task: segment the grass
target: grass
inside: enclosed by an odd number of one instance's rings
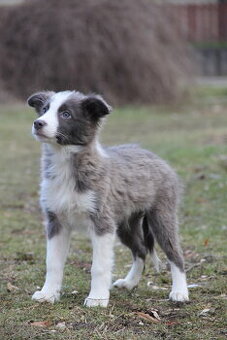
[[[72,241],[70,253],[66,267],[63,294],[60,302],[53,305],[31,302],[31,294],[43,283],[45,272],[45,240],[38,203],[39,161],[40,149],[38,143],[31,138],[30,127],[35,116],[32,111],[22,105],[0,106],[0,133],[1,137],[0,152],[0,220],[0,269],[1,273],[0,290],[1,297],[0,314],[0,339],[177,339],[224,339],[227,333],[225,322],[226,290],[226,280],[227,270],[225,262],[227,223],[226,195],[227,189],[227,117],[226,113],[227,101],[224,95],[226,91],[212,93],[203,89],[198,91],[189,103],[176,108],[128,108],[116,110],[109,118],[102,133],[102,141],[106,144],[116,144],[128,142],[137,142],[168,160],[182,178],[185,185],[185,193],[180,215],[182,244],[184,251],[189,284],[198,284],[190,290],[190,302],[182,305],[168,302],[167,297],[171,286],[170,275],[166,268],[166,259],[160,251],[164,266],[160,274],[154,272],[148,259],[143,278],[138,288],[131,292],[112,290],[110,305],[107,309],[88,309],[83,307],[83,302],[89,290],[91,253],[90,241],[82,234],[75,235]],[[131,260],[129,251],[117,243],[114,277],[119,278],[127,273]],[[162,321],[155,323],[143,318],[137,313],[151,314],[156,309]],[[41,322],[38,327],[34,322]]]
[[[227,42],[223,41],[214,41],[212,42],[202,42],[192,43],[193,46],[200,49],[226,49],[227,47]]]

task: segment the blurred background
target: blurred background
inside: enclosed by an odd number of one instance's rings
[[[226,339],[225,314],[226,294],[227,170],[227,1],[205,0],[36,0],[0,0],[0,273],[0,339],[126,339],[130,340],[139,339]],[[26,104],[26,99],[32,92],[42,90],[57,90],[71,89],[102,94],[115,109],[108,118],[100,137],[103,144],[137,143],[157,153],[174,167],[182,180],[184,191],[180,209],[180,229],[190,292],[192,302],[183,306],[170,305],[167,298],[171,283],[164,255],[157,249],[163,263],[161,273],[155,274],[148,259],[143,278],[139,287],[134,292],[112,291],[110,308],[101,311],[85,309],[82,305],[89,288],[91,259],[91,243],[82,235],[77,235],[73,238],[65,275],[62,300],[54,306],[38,305],[31,301],[31,296],[43,282],[45,271],[45,240],[39,203],[39,179],[40,145],[31,137],[31,127],[36,115]],[[118,243],[116,247],[116,265],[114,271],[114,278],[124,277],[129,268],[131,259],[129,251]],[[161,319],[154,318],[157,312]]]
[[[185,95],[194,76],[217,77],[227,75],[227,2],[223,0],[171,0],[167,1],[137,0],[108,1],[102,0],[67,0],[63,1],[51,0],[7,0],[0,0],[0,81],[1,91],[15,98],[25,100],[30,93],[42,88],[57,90],[75,88],[85,92],[91,91],[104,94],[112,105],[166,103],[178,101]]]

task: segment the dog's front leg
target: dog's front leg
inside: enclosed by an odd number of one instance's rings
[[[113,257],[114,257],[113,251],[115,235],[113,232],[109,232],[102,235],[97,235],[95,229],[92,233],[93,257],[91,272],[92,279],[91,280],[91,287],[90,292],[88,296],[85,300],[85,305],[89,307],[100,306],[107,307],[109,300],[110,290],[112,278]]]
[[[59,229],[57,229],[57,233],[53,235],[47,232],[47,245],[46,268],[46,279],[43,287],[41,291],[37,291],[33,294],[32,299],[41,302],[47,301],[53,303],[59,299],[63,276],[64,266],[68,252],[70,236],[71,231],[66,228],[62,227]]]

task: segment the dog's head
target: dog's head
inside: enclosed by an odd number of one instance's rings
[[[43,92],[35,93],[28,98],[28,105],[34,107],[38,115],[38,119],[35,120],[32,127],[32,133],[37,140],[47,143],[56,143],[62,145],[80,145],[85,146],[92,142],[97,132],[98,127],[102,121],[103,117],[110,113],[111,108],[100,95],[85,95],[79,92],[72,91],[52,92],[45,91]]]

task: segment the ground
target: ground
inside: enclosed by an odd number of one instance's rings
[[[176,339],[224,339],[227,334],[225,319],[227,269],[225,265],[226,256],[227,212],[226,206],[227,196],[227,89],[199,88],[185,103],[169,108],[165,107],[153,108],[125,108],[114,111],[109,118],[102,132],[101,140],[107,145],[129,142],[136,142],[157,153],[168,161],[174,167],[181,178],[185,188],[180,211],[180,231],[185,258],[190,294],[190,302],[185,304],[170,303],[167,298],[172,284],[164,255],[158,248],[163,264],[160,274],[155,273],[148,258],[141,285],[131,292],[114,289],[111,294],[110,306],[106,309],[88,309],[82,306],[89,289],[91,258],[91,246],[88,238],[84,234],[74,235],[66,267],[62,298],[60,302],[53,305],[47,304],[38,304],[30,299],[37,286],[42,287],[45,273],[45,240],[38,203],[39,164],[40,146],[31,136],[30,127],[36,115],[22,104],[0,106],[0,134],[1,138],[0,151],[1,156],[0,163],[0,268],[1,272],[0,291],[0,339]],[[129,269],[131,258],[128,250],[117,242],[116,247],[116,265],[114,271],[114,278],[123,277]]]

